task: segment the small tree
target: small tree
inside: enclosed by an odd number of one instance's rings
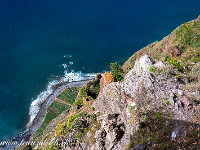
[[[113,77],[115,82],[120,81],[123,79],[123,71],[122,66],[117,64],[117,62],[113,63],[110,63],[110,67],[112,76]]]

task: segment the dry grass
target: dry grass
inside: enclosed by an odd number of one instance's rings
[[[195,90],[199,90],[200,92],[200,79],[199,81],[192,83],[186,85],[186,89],[189,90],[193,90],[191,91]]]

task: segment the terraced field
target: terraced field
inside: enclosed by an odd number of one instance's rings
[[[55,118],[59,116],[62,112],[70,109],[71,105],[73,105],[75,101],[77,95],[80,88],[78,87],[74,87],[66,89],[64,91],[57,96],[51,104],[48,109],[45,117],[43,122],[42,123],[40,127],[35,133],[33,136],[33,139],[35,139],[41,136],[49,123]]]

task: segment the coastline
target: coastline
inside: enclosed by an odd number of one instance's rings
[[[27,142],[29,141],[31,137],[34,133],[40,126],[43,121],[44,118],[46,114],[46,112],[48,108],[54,99],[64,90],[71,87],[81,87],[88,82],[88,81],[94,79],[92,78],[83,80],[71,82],[65,82],[58,84],[57,84],[52,87],[53,90],[51,94],[47,97],[45,101],[41,103],[39,111],[36,116],[33,120],[32,122],[27,124],[24,132],[19,134],[13,138],[10,139],[2,142],[0,142],[0,150],[8,150],[16,148],[21,145],[20,144],[20,143]]]
[[[46,112],[48,108],[51,103],[56,97],[57,96],[64,90],[67,88],[74,87],[81,87],[85,84],[90,80],[92,79],[88,79],[86,80],[71,82],[63,83],[56,85],[55,86],[52,93],[48,96],[46,100],[40,105],[40,110],[36,117],[34,119],[30,126],[27,123],[27,129],[31,130],[33,133],[38,129],[42,122],[46,114]]]

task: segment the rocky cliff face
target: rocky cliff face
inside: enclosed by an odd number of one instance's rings
[[[135,53],[123,66],[124,71],[126,74],[122,82],[114,82],[104,88],[103,92],[96,100],[94,105],[96,112],[103,115],[103,118],[99,117],[102,120],[101,129],[96,133],[97,141],[96,145],[97,149],[124,149],[128,147],[128,149],[186,149],[190,148],[197,149],[199,148],[198,144],[200,139],[199,134],[199,101],[200,91],[199,72],[200,50],[199,46],[200,38],[200,16],[198,19],[191,21],[180,26],[168,36],[159,42],[155,42]],[[155,137],[156,131],[145,128],[150,128],[148,121],[156,120],[159,118],[160,123],[166,123],[166,126],[162,124],[159,129],[166,131],[159,136]],[[108,119],[110,115],[113,116],[115,121]],[[169,129],[168,123],[173,122]],[[148,132],[152,132],[150,136]],[[163,136],[168,136],[165,138],[161,137]],[[156,129],[156,124],[153,125]],[[190,126],[191,130],[187,128]]]
[[[161,41],[153,43],[137,52],[126,61],[123,67],[125,73],[122,81],[118,82],[114,82],[111,73],[105,73],[102,77],[98,76],[95,80],[91,81],[80,90],[75,103],[66,117],[61,120],[56,127],[52,129],[51,133],[42,136],[43,141],[57,141],[65,145],[40,146],[34,148],[59,149],[73,149],[96,150],[120,150],[129,149],[133,150],[158,149],[200,149],[199,143],[200,139],[200,87],[200,18],[189,22],[182,25]]]
[[[112,75],[110,72],[105,72],[101,78],[100,83],[100,90],[99,94],[100,96],[103,91],[104,87],[113,82],[114,82],[114,78],[113,80]]]
[[[187,96],[192,95],[198,100],[197,94],[191,93],[184,89],[184,84],[176,79],[175,77],[167,77],[164,75],[162,73],[156,76],[148,69],[153,66],[157,66],[162,67],[166,66],[161,62],[154,63],[156,62],[151,58],[144,54],[140,59],[136,60],[135,65],[126,75],[123,82],[113,83],[105,87],[103,93],[96,99],[95,106],[95,111],[104,115],[99,117],[102,121],[101,128],[96,134],[97,140],[97,149],[124,149],[130,142],[130,136],[133,136],[140,126],[141,122],[143,122],[142,116],[154,111],[154,112],[165,113],[171,114],[172,120],[180,120],[186,122],[194,122],[194,118],[193,114],[195,110],[193,109],[194,102]],[[186,132],[185,128],[182,128],[181,124],[173,126],[173,128],[176,133],[176,137],[181,136],[180,138],[185,138],[182,133]],[[133,115],[140,115],[139,122],[131,123],[132,118],[133,120]],[[110,116],[116,116],[114,117],[108,117]]]

